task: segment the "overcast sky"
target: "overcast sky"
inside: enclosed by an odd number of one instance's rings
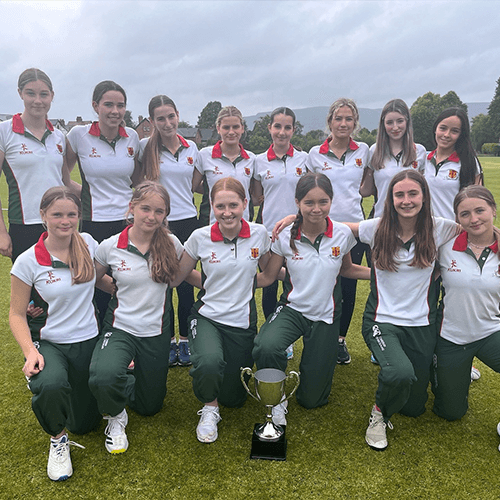
[[[454,89],[464,102],[491,101],[500,72],[500,4],[499,0],[439,1],[230,1],[81,1],[17,2],[0,0],[1,37],[0,112],[13,114],[23,110],[17,92],[17,80],[21,71],[34,65],[48,73],[54,83],[55,97],[49,116],[73,121],[78,114],[85,119],[95,119],[91,104],[92,89],[100,80],[113,79],[125,88],[133,118],[146,114],[149,99],[157,94],[168,94],[176,103],[182,118],[195,125],[200,111],[209,101],[218,100],[224,105],[236,105],[246,116],[284,105],[295,109],[313,106],[326,106],[339,97],[352,97],[360,107],[378,108],[394,97],[401,97],[410,105],[419,96],[429,91],[442,94]]]

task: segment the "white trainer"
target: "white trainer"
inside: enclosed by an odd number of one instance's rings
[[[481,377],[481,373],[480,372],[476,367],[472,366],[471,373],[471,382],[477,380]]]
[[[105,442],[105,446],[108,452],[112,454],[124,453],[128,448],[129,445],[125,429],[128,423],[128,416],[125,408],[123,411],[114,417],[107,415],[103,416],[103,418],[109,421],[104,432],[106,436]]]
[[[200,442],[207,443],[212,443],[217,439],[218,435],[217,424],[221,419],[218,406],[210,406],[206,405],[196,413],[201,416],[196,431],[197,437]]]
[[[499,424],[497,426],[497,432],[500,436],[500,421]]]
[[[288,403],[287,399],[272,408],[272,420],[274,424],[285,426],[287,425],[286,416],[285,416],[288,412],[287,408],[288,404]]]
[[[74,445],[84,449],[84,446],[69,440],[67,434],[64,434],[61,438],[57,439],[51,438],[47,468],[47,473],[49,478],[54,481],[63,481],[72,476],[73,472],[72,464],[70,454],[70,445]]]
[[[365,439],[368,445],[373,449],[380,451],[385,450],[388,445],[386,433],[386,426],[393,430],[393,427],[390,421],[385,422],[382,413],[374,406],[372,410],[368,427],[366,433]]]

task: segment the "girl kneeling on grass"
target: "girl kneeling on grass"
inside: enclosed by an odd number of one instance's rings
[[[170,338],[170,309],[167,291],[179,265],[178,261],[184,249],[178,239],[167,230],[166,223],[170,205],[169,196],[164,187],[152,181],[147,181],[136,187],[129,205],[129,215],[133,217],[133,223],[120,233],[102,242],[97,249],[95,258],[97,277],[103,276],[110,268],[117,289],[115,297],[110,301],[103,325],[103,334],[95,348],[90,369],[89,385],[98,403],[99,410],[107,421],[105,447],[109,453],[122,453],[128,449],[128,440],[125,431],[128,420],[126,405],[141,415],[154,415],[161,409],[166,392]],[[135,360],[134,374],[126,372],[131,360]]]
[[[28,387],[33,393],[32,408],[43,429],[51,436],[51,442],[47,470],[49,478],[55,481],[61,481],[69,478],[73,472],[69,448],[70,444],[81,446],[69,440],[66,429],[78,434],[88,433],[99,423],[100,417],[95,400],[88,387],[89,367],[92,354],[97,341],[98,327],[95,310],[92,302],[96,280],[93,259],[97,244],[89,234],[79,234],[77,229],[81,213],[80,199],[64,187],[54,187],[47,190],[41,199],[40,214],[47,231],[42,234],[38,242],[19,256],[11,270],[11,300],[9,317],[11,329],[25,356],[23,371],[28,380]],[[32,291],[35,307],[40,307],[47,313],[37,318],[31,318],[28,326],[26,312]],[[107,276],[104,283],[98,283],[110,293],[112,289],[111,279]]]
[[[231,176],[216,181],[211,191],[212,212],[216,220],[215,224],[195,230],[186,242],[180,266],[180,271],[174,283],[180,283],[200,260],[203,280],[201,289],[190,320],[189,342],[193,367],[190,372],[193,379],[194,394],[205,406],[198,412],[200,419],[196,432],[198,440],[207,443],[215,441],[218,435],[217,424],[221,419],[218,406],[219,402],[227,407],[241,407],[248,396],[240,380],[240,368],[253,365],[252,349],[257,327],[257,317],[254,296],[255,280],[259,261],[268,259],[270,241],[264,226],[246,222],[243,217],[247,204],[244,186]]]
[[[468,408],[468,395],[470,383],[470,372],[474,355],[495,371],[500,373],[500,320],[498,316],[498,305],[500,301],[500,263],[498,249],[498,235],[494,230],[494,220],[496,216],[496,203],[490,191],[482,186],[471,185],[466,187],[459,192],[454,201],[454,210],[457,220],[465,231],[439,248],[439,266],[445,293],[441,303],[442,320],[439,324],[434,370],[435,374],[433,389],[435,396],[433,411],[439,416],[449,420],[455,420],[464,416]]]
[[[302,336],[304,344],[300,366],[301,382],[297,391],[297,402],[307,408],[318,407],[328,402],[337,356],[341,309],[340,275],[355,279],[369,279],[369,269],[352,263],[350,251],[357,243],[351,231],[346,225],[332,221],[328,216],[333,196],[332,186],[328,177],[319,173],[309,173],[298,181],[295,192],[295,201],[298,208],[298,214],[293,226],[272,244],[271,258],[266,268],[257,278],[257,286],[267,286],[275,280],[282,266],[286,263],[286,272],[283,295],[273,315],[269,317],[256,338],[253,353],[258,369],[275,368],[285,371],[287,365],[286,348]],[[285,426],[286,401],[273,408],[273,422]]]
[[[436,342],[435,327],[437,285],[432,277],[437,257],[437,248],[457,234],[457,225],[451,220],[432,217],[429,188],[423,176],[411,168],[397,173],[389,184],[382,217],[348,225],[359,238],[370,245],[372,250],[372,266],[371,289],[364,312],[362,331],[366,343],[380,365],[379,382],[366,436],[366,443],[375,450],[383,450],[387,447],[386,426],[392,427],[389,419],[395,412],[414,417],[424,413],[431,365]]]

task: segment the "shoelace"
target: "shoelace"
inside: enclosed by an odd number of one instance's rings
[[[372,427],[376,425],[380,422],[382,422],[391,430],[393,430],[393,425],[389,419],[387,422],[384,421],[382,416],[380,417],[375,417],[371,416],[370,418],[369,427]]]
[[[52,444],[56,458],[59,461],[63,459],[66,451],[67,447],[72,446],[76,446],[82,449],[85,449],[85,447],[73,441],[67,440],[65,441],[61,441],[55,446]]]
[[[109,435],[108,436],[121,434],[125,428],[125,427],[119,419],[115,417],[112,417],[108,415],[104,415],[103,418],[109,421],[105,429],[105,435]]]
[[[220,414],[205,407],[202,408],[196,413],[202,417],[202,422],[205,423],[208,419],[212,420],[213,421],[209,423],[218,423],[221,419]]]

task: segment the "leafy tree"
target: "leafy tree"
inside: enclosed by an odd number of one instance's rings
[[[260,154],[268,149],[271,142],[271,138],[270,134],[268,130],[268,126],[270,122],[270,115],[265,115],[255,122],[254,126],[252,131],[247,131],[246,139],[245,144],[249,150],[256,154]]]
[[[376,141],[376,129],[374,134],[371,132],[366,128],[362,128],[357,134],[355,138],[357,140],[361,142],[365,142],[369,147],[375,143]]]
[[[135,122],[132,117],[132,113],[130,110],[126,110],[124,117],[124,120],[127,127],[135,128],[137,124]]]
[[[467,105],[463,103],[454,91],[450,91],[442,97],[440,95],[429,92],[418,98],[411,107],[411,112],[413,124],[415,142],[423,145],[428,150],[434,149],[434,139],[432,129],[433,124],[438,115],[445,109],[454,106],[462,107],[467,113]]]
[[[204,107],[200,114],[198,118],[197,127],[199,128],[212,129],[212,130],[216,128],[216,121],[218,114],[222,108],[221,102],[217,101],[211,101]]]
[[[178,127],[181,128],[194,128],[188,123],[190,122],[184,121],[179,121]]]
[[[494,96],[488,108],[488,116],[490,120],[490,124],[495,140],[491,142],[496,142],[500,140],[500,76],[495,84],[497,84]]]
[[[472,119],[471,134],[471,139],[474,147],[476,151],[480,152],[484,143],[490,143],[495,142],[499,138],[495,135],[491,125],[491,119],[488,115],[480,114]]]
[[[322,144],[325,140],[327,135],[323,130],[318,129],[307,132],[304,136],[294,136],[292,139],[292,145],[299,147],[304,151],[309,152],[312,147],[318,145]],[[296,137],[297,140],[293,140]]]

